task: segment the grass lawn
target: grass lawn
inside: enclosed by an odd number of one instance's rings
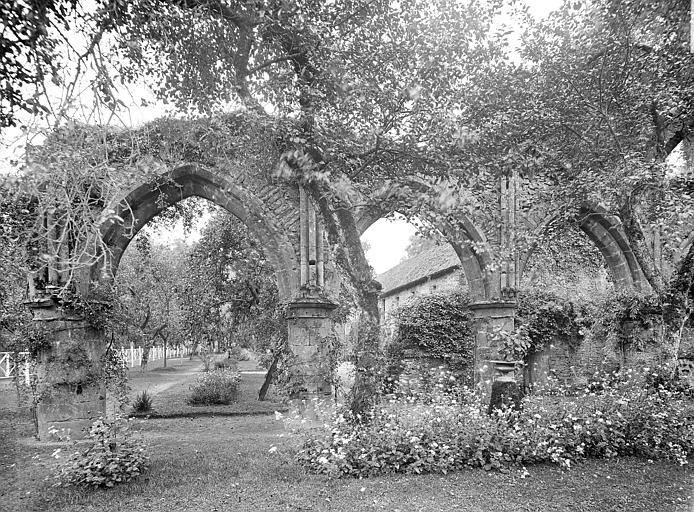
[[[201,364],[199,360],[178,359],[167,368],[155,368],[142,373],[135,369],[130,372],[129,381],[132,389],[131,398],[141,391],[146,390],[153,395],[153,411],[149,413],[149,417],[170,417],[213,415],[257,414],[267,414],[286,409],[279,401],[271,400],[260,402],[256,399],[265,377],[262,373],[242,374],[241,385],[241,395],[238,401],[229,405],[213,406],[191,406],[186,401],[189,394],[189,388],[194,382],[196,376],[200,374]],[[240,370],[245,368],[240,364]]]
[[[57,447],[43,445],[31,440],[32,428],[28,412],[4,409],[0,416],[0,510],[17,511],[254,511],[422,511],[691,511],[694,470],[667,462],[627,458],[588,461],[567,472],[553,466],[528,466],[529,478],[522,478],[520,470],[505,474],[471,470],[448,475],[392,476],[361,480],[334,480],[305,473],[292,461],[297,442],[272,415],[205,416],[136,420],[136,426],[148,445],[151,461],[150,470],[136,482],[107,490],[62,489],[51,486],[51,469],[56,463],[51,454]],[[188,379],[176,374],[177,384],[165,388],[172,398]],[[171,407],[163,398],[161,394],[155,396],[155,407]]]

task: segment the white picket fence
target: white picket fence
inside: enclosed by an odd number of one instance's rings
[[[0,352],[0,381],[12,379],[18,375],[22,377],[27,385],[29,385],[31,377],[34,373],[32,366],[34,362],[30,359],[29,352]],[[142,361],[143,351],[143,347],[135,347],[131,345],[131,347],[118,349],[120,356],[129,368],[140,366]],[[167,347],[166,352],[167,359],[181,358],[189,355],[190,351],[187,347]],[[148,361],[164,360],[164,346],[155,346],[150,349]]]
[[[26,384],[30,384],[30,377],[33,372],[31,368],[32,362],[28,352],[21,352],[17,353],[11,352],[0,352],[0,380],[13,379],[16,375],[20,375],[23,377]]]
[[[143,347],[134,347],[132,344],[130,348],[124,348],[118,349],[123,360],[129,368],[140,366],[142,362],[143,351]],[[166,352],[167,359],[180,358],[188,356],[190,352],[188,347],[167,347]],[[164,346],[156,346],[151,348],[149,353],[148,362],[164,359]]]

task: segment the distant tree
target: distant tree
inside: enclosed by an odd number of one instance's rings
[[[123,345],[133,343],[148,350],[156,344],[162,344],[167,347],[177,346],[185,341],[181,312],[181,295],[184,287],[185,259],[189,249],[185,244],[178,244],[172,247],[152,244],[147,232],[141,232],[133,241],[121,261],[114,292],[116,304],[114,310],[110,312],[110,327]]]
[[[406,253],[404,259],[409,259],[422,253],[432,248],[437,245],[436,240],[431,238],[427,238],[423,237],[416,233],[410,237],[408,246],[406,248]]]
[[[209,335],[217,329],[224,332],[224,346],[233,343],[262,352],[275,344],[277,338],[283,336],[284,327],[280,326],[284,321],[278,298],[275,269],[268,260],[260,243],[244,224],[226,212],[218,210],[202,231],[202,236],[187,257],[188,271],[185,281],[185,313],[191,334],[196,331]]]

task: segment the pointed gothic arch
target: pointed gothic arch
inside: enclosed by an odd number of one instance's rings
[[[196,196],[206,199],[223,208],[243,222],[258,239],[266,252],[266,256],[276,269],[279,293],[282,300],[290,300],[298,288],[298,264],[294,248],[284,226],[280,224],[271,212],[272,205],[262,201],[252,193],[236,184],[226,177],[193,165],[184,165],[161,175],[151,182],[140,185],[118,200],[114,209],[115,214],[101,226],[101,235],[107,249],[97,280],[110,280],[116,274],[122,255],[137,232],[166,208],[186,198]]]
[[[456,220],[457,228],[445,219],[438,219],[435,223],[436,228],[443,234],[449,244],[453,247],[461,262],[461,266],[468,282],[470,295],[475,300],[488,300],[492,298],[501,296],[498,280],[492,278],[492,251],[484,232],[467,217],[463,215],[457,215]],[[360,236],[378,220],[394,213],[396,208],[385,209],[375,204],[360,208],[355,215],[357,229]],[[423,189],[428,192],[432,187],[420,182],[413,182],[408,184],[418,189]],[[387,186],[382,189],[387,195]]]
[[[615,287],[619,290],[647,291],[650,287],[643,274],[624,231],[618,218],[596,203],[584,203],[580,208],[576,217],[577,227],[592,241],[603,257],[614,280]],[[549,214],[539,225],[535,230],[535,240],[532,245],[525,253],[520,263],[519,273],[522,275],[538,244],[538,239],[541,235],[558,217],[554,214]]]

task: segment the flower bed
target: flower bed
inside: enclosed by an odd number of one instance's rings
[[[667,458],[684,465],[694,450],[694,409],[691,399],[684,392],[645,388],[637,384],[637,379],[627,379],[605,386],[591,386],[578,393],[555,389],[553,395],[526,397],[522,412],[503,411],[488,416],[480,397],[468,391],[420,396],[406,396],[394,398],[374,409],[367,421],[349,421],[342,415],[337,415],[330,426],[330,431],[306,440],[297,456],[300,463],[312,471],[337,476],[363,477],[391,473],[445,473],[466,467],[506,470],[509,466],[548,462],[569,469],[573,462],[589,457],[611,457],[619,455],[635,455],[650,458]]]

